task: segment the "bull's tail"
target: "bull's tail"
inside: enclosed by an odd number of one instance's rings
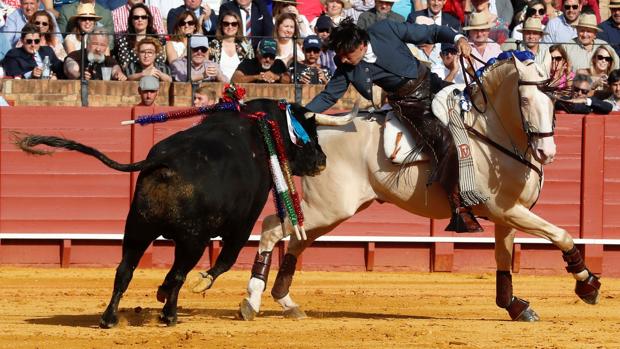
[[[56,148],[64,148],[70,150],[77,151],[92,156],[96,158],[109,167],[116,170],[124,172],[133,172],[142,170],[147,165],[147,161],[143,160],[135,163],[123,164],[117,162],[111,159],[96,149],[68,139],[53,136],[25,135],[20,133],[14,132],[13,135],[15,139],[14,142],[16,146],[25,152],[35,155],[48,155],[54,152],[52,151],[48,151],[33,148],[41,144]]]

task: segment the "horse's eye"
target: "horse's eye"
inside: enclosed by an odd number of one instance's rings
[[[529,103],[529,99],[525,97],[521,97],[521,104],[524,105],[528,105]]]

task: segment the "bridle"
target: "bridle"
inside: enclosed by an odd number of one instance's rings
[[[483,134],[471,125],[464,124],[467,131],[505,154],[536,172],[539,177],[539,181],[542,182],[543,175],[542,164],[540,168],[527,159],[526,155],[529,150],[534,150],[534,138],[540,138],[553,136],[555,127],[555,108],[553,114],[552,128],[551,132],[541,132],[526,119],[521,106],[519,109],[522,127],[527,139],[528,148],[523,151],[519,151],[512,141],[513,145],[513,150],[508,149],[502,145]],[[476,83],[482,95],[484,102],[484,108],[478,107],[472,99],[471,104],[480,114],[484,114],[487,110],[488,104],[495,109],[489,101],[484,87],[477,74],[471,74],[465,67],[462,55],[460,61],[464,74],[464,80],[466,85],[465,90],[469,96],[473,96],[473,83]],[[536,81],[523,80],[519,79],[518,86],[535,86],[548,97],[553,101],[557,98],[551,93],[556,89],[550,85],[552,79],[547,79]],[[486,69],[487,63],[474,56],[469,56],[483,64]],[[471,68],[475,67],[472,60],[468,56],[468,62]],[[518,88],[518,96],[520,102],[521,100],[521,92]],[[468,82],[467,76],[472,79]],[[461,113],[466,112],[461,109]]]

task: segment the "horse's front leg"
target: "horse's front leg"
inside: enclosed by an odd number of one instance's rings
[[[574,275],[576,282],[575,293],[585,302],[589,304],[594,304],[598,303],[599,291],[601,285],[598,277],[589,271],[580,252],[576,247],[572,238],[566,231],[550,223],[533,213],[523,206],[517,205],[508,211],[504,217],[504,223],[515,229],[549,240],[563,252],[563,258],[567,264],[566,270]]]
[[[538,321],[539,317],[533,309],[529,306],[529,302],[513,295],[512,275],[511,274],[514,240],[516,231],[509,227],[496,224],[495,231],[495,256],[497,268],[496,277],[496,303],[499,307],[507,310],[512,320],[529,322]]]
[[[268,279],[271,263],[272,252],[276,244],[289,234],[282,231],[282,226],[279,219],[275,214],[267,217],[263,220],[261,238],[258,249],[252,269],[252,274],[248,284],[247,290],[248,294],[241,302],[239,310],[239,317],[244,320],[253,320],[260,310],[262,294],[266,288],[266,284]]]

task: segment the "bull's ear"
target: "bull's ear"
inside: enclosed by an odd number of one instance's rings
[[[342,126],[347,124],[351,122],[357,115],[359,111],[359,100],[355,102],[355,103],[352,111],[345,115],[341,116],[336,116],[325,114],[309,112],[304,113],[306,118],[310,118],[314,116],[317,125],[330,126]]]

